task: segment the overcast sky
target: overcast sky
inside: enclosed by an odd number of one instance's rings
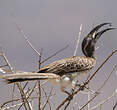
[[[117,27],[117,0],[0,0],[0,46],[2,46],[6,55],[9,60],[11,64],[15,69],[27,71],[37,71],[38,69],[38,57],[33,51],[26,43],[21,34],[22,33],[19,33],[17,28],[15,24],[16,23],[21,27],[28,36],[28,37],[37,50],[40,51],[41,48],[43,48],[43,58],[45,58],[50,55],[54,52],[62,48],[68,44],[69,44],[69,48],[59,54],[51,59],[45,64],[47,64],[55,60],[70,56],[72,56],[74,52],[75,46],[76,41],[79,30],[80,24],[82,23],[83,24],[83,28],[81,36],[81,41],[95,25],[105,22],[111,22],[113,27]],[[98,49],[96,54],[97,60],[97,65],[101,64],[102,59],[103,60],[111,53],[112,49],[117,49],[117,30],[113,30],[108,32],[103,35],[100,41],[101,42],[98,42],[97,46],[102,45],[102,46],[99,50]],[[109,69],[113,67],[114,64],[116,64],[117,56],[114,56],[109,63],[102,72],[107,72],[108,71],[107,67],[111,66]],[[115,85],[116,81],[117,83],[116,78],[114,73],[112,80],[111,78],[111,83],[112,83],[114,87],[113,88],[117,86]],[[80,45],[79,46],[77,54],[78,55],[82,55]],[[98,80],[102,81],[103,80],[100,75]],[[0,94],[3,94],[2,91]],[[0,88],[4,88],[3,86]],[[108,88],[109,84],[107,87]]]

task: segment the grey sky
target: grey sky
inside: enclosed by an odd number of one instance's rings
[[[76,41],[79,30],[80,25],[82,22],[83,26],[83,30],[81,36],[81,42],[83,38],[83,37],[87,35],[87,34],[92,28],[94,26],[103,22],[112,22],[113,27],[117,27],[117,0],[0,0],[0,44],[3,48],[10,62],[13,66],[14,67],[19,70],[30,71],[36,71],[38,68],[38,62],[37,64],[38,57],[30,48],[20,34],[17,29],[15,23],[17,23],[24,31],[26,33],[29,35],[29,38],[32,43],[36,48],[39,52],[42,47],[44,51],[43,54],[43,58],[44,58],[56,51],[62,48],[68,44],[70,45],[69,48],[64,51],[48,61],[47,63],[49,63],[55,60],[70,56],[72,56],[74,52],[75,46]],[[96,56],[98,60],[97,65],[101,64],[100,62],[104,60],[106,56],[110,55],[109,54],[112,50],[112,48],[117,49],[117,42],[116,44],[117,38],[117,31],[113,30],[108,32],[103,35],[100,41],[97,45],[98,47],[102,42],[103,44],[102,48],[99,49]],[[111,67],[109,69],[109,63],[106,65],[105,70],[102,71],[102,74],[110,70],[116,62],[117,56],[113,56],[115,57],[110,60]],[[112,83],[114,87],[113,88],[117,86],[115,84],[117,79],[116,78],[114,74],[111,83]],[[78,50],[77,55],[82,55],[80,45]],[[98,81],[102,81],[104,77],[99,76]],[[5,95],[6,94],[0,93],[1,95]],[[108,85],[106,89],[107,91],[109,85]],[[6,88],[2,86],[1,88]]]

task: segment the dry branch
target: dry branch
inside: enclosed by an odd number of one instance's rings
[[[100,103],[93,107],[88,110],[94,110],[99,107],[102,106],[102,105],[113,97],[117,95],[117,92],[114,91],[111,96],[108,97],[104,100],[100,102]]]
[[[117,101],[113,107],[113,110],[115,110],[115,109],[117,106]]]
[[[76,56],[77,51],[79,43],[82,30],[82,23],[80,26],[80,31],[79,32],[77,41],[76,46],[74,53],[74,56]]]

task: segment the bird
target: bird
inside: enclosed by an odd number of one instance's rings
[[[87,36],[83,39],[82,44],[82,51],[84,55],[85,56],[73,56],[59,60],[47,65],[47,66],[42,67],[38,72],[39,73],[53,73],[61,76],[61,77],[60,81],[58,81],[61,85],[61,91],[66,92],[65,89],[67,85],[68,87],[68,85],[72,87],[73,87],[77,84],[76,83],[74,79],[77,77],[83,76],[89,72],[90,72],[91,69],[95,66],[96,62],[95,54],[96,48],[95,46],[98,40],[104,32],[114,29],[116,28],[109,28],[102,30],[98,32],[98,31],[102,26],[107,25],[111,26],[111,23],[103,23],[101,24],[100,24],[93,28]],[[54,83],[57,82],[56,80]]]
[[[42,73],[46,73],[44,75],[48,73],[52,73],[59,76],[61,78],[57,79],[50,79],[47,77],[35,78],[37,77],[25,77],[25,74],[22,78],[22,75],[16,76],[18,77],[9,78],[5,78],[8,82],[12,83],[13,82],[18,82],[30,80],[45,80],[45,79],[56,84],[60,84],[61,91],[68,93],[65,90],[66,87],[69,86],[72,88],[74,88],[76,84],[77,83],[75,79],[81,76],[86,74],[92,70],[92,69],[96,64],[96,59],[95,55],[96,51],[96,44],[99,39],[103,33],[105,33],[107,31],[115,29],[116,28],[109,27],[100,31],[98,30],[102,27],[106,25],[112,26],[111,25],[111,23],[101,23],[93,28],[83,40],[81,45],[82,51],[84,55],[85,56],[73,56],[69,57],[59,60],[53,62],[41,68],[40,69],[37,73],[41,75]]]

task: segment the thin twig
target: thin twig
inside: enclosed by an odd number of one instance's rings
[[[14,99],[10,100],[6,102],[4,102],[4,103],[0,105],[0,108],[2,108],[7,104],[15,101],[19,101],[21,99]]]
[[[64,109],[65,110],[66,110],[69,105],[71,101],[70,99]]]
[[[82,30],[82,23],[80,26],[80,31],[79,32],[77,41],[76,46],[74,53],[74,56],[76,56],[77,51],[79,43]]]
[[[88,92],[88,101],[89,101],[91,96],[91,92],[89,90]],[[88,105],[88,110],[89,110],[90,106],[90,102]],[[88,85],[88,88],[90,88],[90,82]]]
[[[22,102],[24,106],[25,110],[28,110],[25,103],[24,94],[22,90],[21,85],[20,85],[17,83],[16,83],[19,90],[22,98]]]
[[[28,81],[27,81],[24,86],[23,89],[24,90],[28,84]]]
[[[12,93],[12,101],[14,97],[15,87],[15,83],[13,84]],[[12,104],[13,106],[13,101]]]
[[[20,84],[18,83],[16,83],[18,88],[19,88],[22,98],[23,103],[24,101],[24,106],[26,110],[27,110],[27,107],[26,107],[24,99],[25,99],[29,108],[29,110],[31,110],[31,109],[27,100],[25,96],[25,94]],[[13,69],[10,64],[4,53],[2,53],[2,55],[6,63],[11,71],[12,72],[14,72]]]
[[[66,45],[65,47],[59,50],[47,58],[42,61],[41,64],[46,62],[48,60],[53,57],[67,48],[68,48],[69,45]]]
[[[16,83],[18,88],[20,91],[22,98],[22,100],[24,104],[25,109],[27,110],[27,108],[25,104],[26,103],[27,103],[29,110],[33,110],[30,108],[32,108],[29,103],[25,94],[20,84],[18,83]]]
[[[37,81],[34,86],[30,92],[27,97],[28,100],[36,87]],[[23,104],[17,109],[19,110],[22,106]],[[23,88],[24,90],[25,85]],[[27,84],[26,82],[25,86]]]
[[[1,109],[0,110],[7,110],[13,108],[14,108],[23,104],[23,102],[15,105],[12,105],[8,107]]]
[[[38,95],[39,93],[38,98],[39,96],[38,103],[38,109],[41,110],[41,87],[40,80],[38,80],[38,88],[39,92]],[[43,50],[41,48],[41,53],[40,54],[38,64],[39,62],[39,68],[38,66],[39,70],[41,68],[41,64],[42,52]]]
[[[117,101],[113,107],[113,110],[115,110],[115,109],[117,106]]]
[[[53,88],[51,89],[48,96],[47,95],[47,94],[44,89],[45,88],[42,88],[46,97],[47,98],[45,103],[42,108],[42,110],[44,110],[47,104],[49,104],[50,108],[50,110],[51,110],[51,106],[49,100],[52,95],[52,92]]]
[[[2,55],[9,68],[12,73],[13,69],[9,62],[4,53]]]
[[[18,30],[22,35],[23,37],[32,49],[40,56],[40,53],[36,50],[27,37],[28,35],[22,30],[24,29],[21,29],[17,23],[15,23]]]
[[[100,91],[105,85],[109,79],[112,74],[115,70],[117,66],[116,64],[113,69],[107,78],[100,87],[100,88],[97,89],[96,93],[93,98],[91,98],[85,105],[84,104],[82,108],[81,106],[81,109],[79,110],[81,110],[86,106],[95,98],[100,94],[98,94]]]
[[[100,102],[100,103],[93,107],[88,110],[93,110],[101,106],[106,102],[112,98],[113,97],[117,95],[117,92],[114,91],[111,96],[108,97],[104,100]]]
[[[112,52],[104,61],[94,73],[89,79],[89,80],[85,82],[88,83],[89,83],[91,79],[92,81],[93,78],[96,74],[102,67],[113,55],[117,52],[117,50],[114,51],[112,51]]]

